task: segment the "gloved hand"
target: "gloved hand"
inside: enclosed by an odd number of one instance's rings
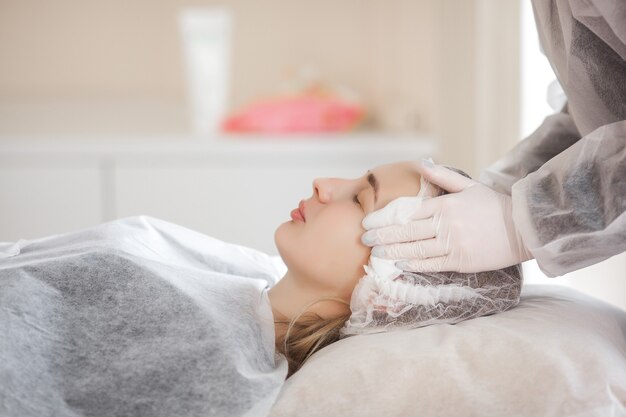
[[[445,271],[476,272],[500,269],[534,258],[525,246],[513,222],[511,197],[497,192],[482,184],[441,166],[422,160],[418,170],[425,179],[451,193],[423,200],[410,198],[389,205],[366,216],[361,224],[368,230],[362,237],[362,242],[369,246],[374,246],[371,255],[389,259],[399,259],[395,266],[405,271],[422,272],[441,272]],[[385,209],[399,210],[398,204],[406,205],[401,209],[410,211],[408,223],[400,225],[387,224]]]

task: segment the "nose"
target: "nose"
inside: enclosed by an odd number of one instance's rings
[[[313,188],[314,194],[320,202],[325,204],[331,201],[332,197],[332,189],[331,182],[329,178],[318,178],[313,181]]]

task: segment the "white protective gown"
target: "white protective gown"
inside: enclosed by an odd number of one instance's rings
[[[287,375],[286,359],[275,353],[273,316],[266,290],[285,272],[280,259],[249,248],[226,243],[180,226],[150,217],[140,216],[121,219],[76,232],[0,245],[0,416],[36,416],[248,416],[267,416]]]
[[[512,195],[514,221],[525,243],[546,275],[557,276],[597,263],[626,250],[626,0],[533,0],[533,7],[541,44],[568,99],[566,106],[561,112],[547,117],[540,127],[482,174],[479,180],[496,190]]]

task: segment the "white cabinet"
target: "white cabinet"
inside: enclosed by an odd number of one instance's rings
[[[311,196],[313,179],[321,176],[354,177],[362,175],[367,169],[383,163],[429,156],[435,151],[432,142],[426,138],[349,137],[345,138],[252,139],[222,140],[212,142],[195,140],[161,142],[155,141],[124,143],[115,140],[93,144],[82,142],[32,143],[0,141],[0,190],[1,196],[0,241],[11,241],[20,238],[30,238],[74,230],[121,217],[144,214],[170,221],[227,241],[253,247],[272,254],[276,253],[273,241],[274,232],[278,225],[290,219],[289,214],[299,201]]]
[[[21,238],[31,238],[60,233],[98,223],[102,220],[101,205],[100,172],[97,166],[83,166],[79,164],[66,166],[54,164],[34,164],[30,161],[21,159],[8,161],[0,157],[0,241],[12,241]]]

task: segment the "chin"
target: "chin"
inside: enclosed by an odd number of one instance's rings
[[[283,261],[288,267],[287,260],[289,257],[286,250],[289,246],[289,241],[288,230],[289,222],[285,222],[277,227],[274,233],[274,242],[279,254],[283,260]]]
[[[274,234],[274,239],[275,245],[279,254],[287,268],[294,271],[300,271],[301,273],[310,272],[311,262],[311,255],[303,248],[301,236],[297,227],[291,222],[285,222],[278,226]]]

